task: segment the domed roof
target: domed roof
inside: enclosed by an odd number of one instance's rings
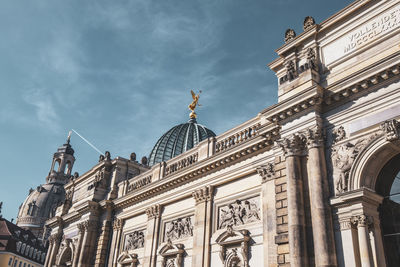
[[[29,228],[36,234],[34,229],[37,228],[40,233],[46,220],[51,217],[55,216],[55,210],[61,202],[63,202],[65,198],[65,190],[62,184],[44,184],[37,187],[36,190],[31,189],[28,196],[20,208],[17,221],[17,225],[23,228]]]
[[[151,166],[157,163],[168,160],[192,148],[202,141],[210,137],[214,137],[215,133],[209,129],[202,125],[198,124],[195,118],[191,118],[187,123],[180,124],[172,128],[163,135],[161,137],[157,142],[151,152],[149,158],[149,165]]]

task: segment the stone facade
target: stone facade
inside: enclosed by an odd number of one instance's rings
[[[51,230],[51,239],[45,266],[161,266],[213,266],[394,266],[395,256],[389,251],[381,209],[398,169],[400,146],[399,135],[400,123],[400,1],[358,0],[318,25],[311,16],[304,20],[304,31],[297,36],[293,30],[286,31],[284,45],[276,50],[279,57],[268,65],[277,74],[279,103],[264,110],[248,121],[218,136],[205,139],[193,148],[165,162],[158,163],[150,167],[130,159],[105,157],[89,171],[65,185],[66,192],[70,192],[70,204],[63,204],[46,224]],[[183,163],[194,157],[190,164]]]

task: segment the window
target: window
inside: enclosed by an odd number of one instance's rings
[[[26,263],[24,263],[23,267],[26,267]]]
[[[18,262],[18,260],[15,260],[14,265],[14,267],[16,267]]]
[[[22,265],[22,262],[20,260],[19,267],[23,266]]]
[[[11,257],[10,257],[8,265],[11,266],[12,264],[12,262],[13,258]]]

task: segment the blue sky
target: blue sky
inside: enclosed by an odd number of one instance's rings
[[[0,0],[0,147],[0,168],[1,174],[0,201],[4,202],[2,215],[7,219],[16,218],[18,208],[28,194],[28,190],[42,184],[51,166],[52,155],[65,140],[69,130],[74,128],[102,151],[109,150],[112,156],[129,157],[130,152],[136,152],[139,158],[149,153],[159,137],[174,125],[187,121],[189,112],[186,106],[191,102],[190,89],[203,90],[199,101],[203,106],[197,110],[198,121],[219,134],[257,115],[259,111],[277,102],[277,82],[273,73],[265,66],[277,56],[274,50],[283,44],[284,31],[293,27],[297,33],[301,33],[304,16],[313,16],[318,24],[347,5],[352,1],[290,0],[216,0],[180,1],[122,0],[118,1],[40,0],[33,1],[13,0]],[[82,174],[96,164],[99,155],[75,134],[71,140],[76,158],[74,170]]]

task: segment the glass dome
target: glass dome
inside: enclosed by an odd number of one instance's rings
[[[149,165],[151,166],[157,163],[168,160],[192,148],[202,141],[210,137],[214,137],[215,133],[209,129],[202,125],[198,124],[195,118],[192,118],[186,123],[175,126],[165,133],[157,142],[151,152],[149,158]]]

